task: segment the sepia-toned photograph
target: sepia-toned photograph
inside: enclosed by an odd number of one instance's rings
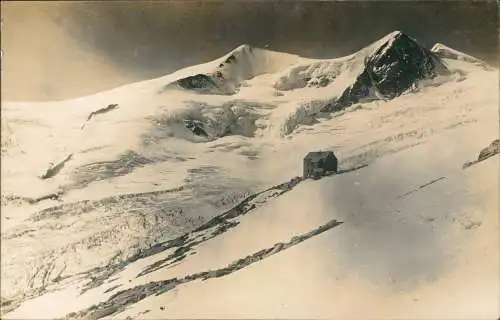
[[[499,1],[465,1],[161,0],[69,1],[1,1],[1,221],[0,317],[8,320],[41,319],[409,319],[500,319],[500,178]]]

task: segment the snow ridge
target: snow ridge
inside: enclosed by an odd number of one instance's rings
[[[436,43],[430,50],[439,57],[443,59],[457,60],[462,61],[468,62],[481,67],[487,70],[494,70],[487,63],[483,61],[472,56],[462,52],[449,47],[441,43]]]

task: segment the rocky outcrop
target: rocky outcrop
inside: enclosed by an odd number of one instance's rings
[[[198,74],[191,76],[177,80],[176,84],[183,89],[195,91],[201,93],[219,93],[219,88],[215,80],[212,76],[204,74]]]
[[[185,127],[190,130],[193,134],[198,135],[196,136],[208,137],[208,135],[205,129],[204,123],[198,120],[194,120],[186,119],[187,120],[183,120]]]
[[[199,113],[186,113],[182,120],[184,127],[191,131],[194,135],[212,140],[231,135],[238,135],[248,137],[252,137],[257,129],[255,123],[259,116],[254,111],[254,106],[250,103],[232,101],[219,107],[214,107],[199,104]]]
[[[495,140],[487,147],[481,150],[478,157],[478,161],[482,161],[499,153],[500,153],[500,140],[498,139],[496,140]]]
[[[58,174],[64,167],[67,162],[71,160],[73,154],[70,154],[67,156],[61,161],[55,164],[50,164],[50,166],[38,177],[43,180],[51,178]]]
[[[480,151],[477,160],[466,162],[463,166],[464,170],[465,169],[480,162],[485,160],[495,155],[500,153],[500,139],[497,139],[490,143],[490,145]]]
[[[112,110],[117,108],[118,106],[118,104],[110,104],[103,108],[101,108],[99,109],[90,113],[87,119],[87,122],[95,116],[106,113]]]

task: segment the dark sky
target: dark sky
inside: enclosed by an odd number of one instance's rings
[[[61,43],[50,47],[44,56],[61,55],[64,50],[84,51],[88,56],[80,62],[89,64],[86,77],[91,80],[93,74],[96,79],[95,83],[69,90],[72,77],[78,76],[70,62],[72,57],[83,53],[66,54],[55,60],[59,67],[67,65],[64,69],[67,80],[57,84],[51,84],[49,79],[41,78],[47,88],[44,94],[25,95],[31,90],[7,95],[17,100],[61,98],[105,89],[122,83],[159,76],[186,66],[211,60],[244,43],[316,58],[330,58],[349,54],[394,30],[400,30],[415,38],[423,44],[430,46],[438,41],[492,63],[498,63],[498,6],[496,1],[355,1],[333,2],[303,1],[146,1],[108,1],[53,3],[40,2],[35,5],[50,25],[52,32],[58,32]],[[18,39],[38,36],[44,32],[44,28],[30,28],[28,19],[17,31],[11,29]],[[30,43],[12,44],[8,48],[1,44],[7,53],[11,52],[11,60],[16,60],[16,52],[30,47]],[[33,9],[33,4],[11,3],[11,12],[26,16],[25,11]],[[99,69],[101,64],[105,64],[109,80],[97,79],[99,75],[95,69]],[[46,64],[41,55],[31,55],[23,59],[34,59]],[[4,78],[10,72],[4,62]],[[12,21],[16,15],[11,13],[8,18]],[[10,73],[18,70],[12,67]]]

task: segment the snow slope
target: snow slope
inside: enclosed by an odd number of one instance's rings
[[[54,103],[2,103],[2,309],[7,318],[60,317],[74,311],[92,317],[139,315],[143,317],[234,317],[243,315],[289,317],[347,317],[353,299],[373,299],[385,306],[374,314],[415,317],[424,316],[433,295],[455,283],[454,275],[476,268],[474,245],[486,253],[484,275],[492,286],[498,280],[490,271],[499,264],[494,253],[498,228],[493,220],[498,156],[462,170],[463,163],[475,159],[482,148],[498,137],[498,97],[490,93],[498,89],[498,72],[462,60],[435,57],[410,40],[410,46],[425,53],[422,59],[439,59],[449,72],[422,78],[410,67],[407,79],[416,79],[408,89],[388,99],[374,90],[374,96],[334,112],[325,112],[324,107],[335,103],[366,72],[365,61],[386,56],[381,48],[394,51],[402,34],[396,31],[349,57],[320,61],[243,46],[212,62],[187,68],[166,76],[82,98]],[[300,181],[276,187],[251,201],[245,209],[235,206],[250,195],[300,174],[303,156],[314,149],[333,150],[340,160],[341,170],[369,166],[316,182]],[[150,282],[167,280],[177,275],[179,281],[166,284],[177,288],[155,298],[146,294],[143,301],[120,307],[120,296],[104,303],[116,293],[129,288],[123,295],[165,288]],[[352,300],[332,294],[331,299],[340,303],[323,302],[311,290],[322,281],[331,285],[318,287],[325,297],[330,287],[353,288]],[[214,79],[215,91],[194,90],[183,80],[200,74]],[[265,248],[274,248],[242,262],[242,269],[224,269],[229,263]],[[393,287],[409,289],[422,303],[390,294]],[[173,249],[165,249],[166,244],[189,249],[197,254],[167,258]],[[259,283],[269,284],[269,292],[278,292],[282,300],[256,299],[264,293]],[[314,261],[305,280],[295,273],[303,260]],[[394,57],[395,67],[412,63],[413,54]],[[487,308],[475,303],[469,312],[493,312],[496,304]],[[244,215],[221,220],[218,215],[243,209]],[[230,299],[227,293],[244,284],[251,287]],[[211,295],[192,309],[185,305],[207,294]],[[435,318],[450,313],[446,303],[441,311],[433,308]],[[136,279],[138,273],[163,259],[152,271]],[[218,273],[195,274],[217,269],[231,274],[215,279]],[[333,219],[343,224],[315,229]],[[392,307],[397,300],[412,310]],[[158,304],[166,299],[171,302],[161,311]],[[205,223],[216,223],[212,228],[197,230]],[[166,268],[164,264],[179,258],[178,263]],[[472,287],[462,292],[467,299],[473,291]],[[450,304],[463,298],[450,296]],[[417,187],[439,179],[426,188]],[[256,303],[239,304],[247,298]],[[181,238],[189,232],[194,239]],[[402,252],[410,247],[414,254]]]
[[[481,123],[461,128],[431,139],[428,143],[385,157],[363,169],[324,179],[318,182],[304,181],[294,189],[239,219],[239,225],[222,235],[194,248],[194,253],[180,263],[162,267],[138,277],[144,270],[169,256],[171,252],[162,252],[130,264],[102,285],[81,295],[75,287],[30,301],[9,316],[14,317],[59,317],[78,309],[86,310],[81,316],[93,318],[111,314],[120,318],[173,318],[214,317],[221,318],[276,317],[337,318],[371,316],[379,318],[464,318],[493,318],[497,315],[500,278],[498,274],[499,226],[497,217],[498,201],[498,156],[464,170],[461,166],[465,159],[479,151],[473,138],[488,138],[497,132],[496,122],[480,117]],[[344,223],[310,240],[251,265],[241,271],[211,279],[183,284],[161,293],[151,283],[222,268],[243,257],[312,230],[333,218]],[[98,304],[129,290],[138,290],[132,296],[141,296],[139,303],[125,303],[126,310],[122,313],[106,310],[101,312]],[[67,304],[51,308],[41,307],[63,294]],[[362,308],[351,308],[361,300],[365,301]],[[115,307],[119,310],[120,301],[115,298]]]
[[[440,170],[442,162],[453,162],[461,152],[450,151],[429,161],[436,170],[421,166],[418,162],[441,144],[433,143],[383,160],[359,172],[323,180],[319,183],[308,182],[264,210],[255,213],[244,221],[245,225],[222,238],[199,249],[197,261],[204,261],[192,269],[189,260],[179,267],[159,271],[147,281],[174,277],[179,273],[213,269],[221,265],[228,264],[240,257],[309,230],[333,218],[343,221],[342,225],[305,243],[228,276],[190,284],[158,296],[152,295],[119,315],[136,317],[147,310],[140,318],[183,318],[204,317],[231,318],[235,317],[320,318],[341,318],[362,317],[410,319],[419,318],[473,319],[498,317],[500,289],[499,263],[498,184],[498,157],[467,172],[457,166],[453,173]],[[403,198],[398,198],[404,192],[441,176],[446,178]],[[421,174],[420,179],[402,178],[393,172],[414,170]],[[134,286],[126,283],[117,290],[124,290]],[[362,308],[351,308],[363,301]],[[460,201],[452,201],[451,197],[460,197]]]
[[[449,47],[441,43],[436,43],[431,49],[431,51],[441,58],[454,60],[463,61],[474,64],[483,68],[487,70],[493,70],[488,64],[481,60],[459,51]]]

